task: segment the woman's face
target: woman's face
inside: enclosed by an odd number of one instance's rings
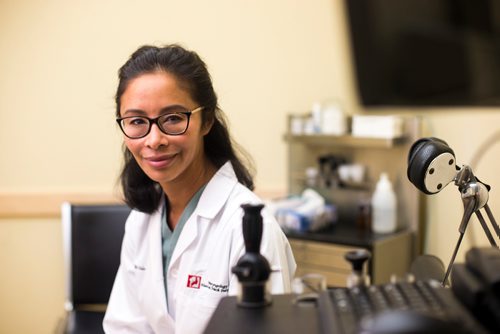
[[[153,124],[148,135],[139,139],[131,139],[124,136],[124,142],[144,172],[153,180],[160,183],[164,189],[167,184],[192,180],[203,171],[205,160],[203,146],[203,136],[210,130],[202,128],[201,111],[191,115],[187,131],[181,135],[168,135],[160,131],[157,125]],[[156,72],[141,75],[130,81],[120,100],[121,104],[120,111],[120,117],[137,116],[145,116],[151,118],[156,118],[164,113],[167,107],[177,105],[182,106],[188,110],[192,110],[199,107],[192,99],[189,93],[180,86],[175,77],[168,73],[162,72]]]

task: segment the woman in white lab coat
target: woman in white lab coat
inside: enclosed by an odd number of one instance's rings
[[[124,135],[124,166],[121,177],[126,203],[134,209],[127,220],[120,265],[111,295],[103,325],[106,333],[202,333],[221,297],[237,294],[238,282],[231,269],[245,252],[242,230],[242,204],[261,202],[252,191],[253,183],[251,175],[234,148],[205,64],[196,54],[177,45],[162,47],[145,46],[138,49],[120,69],[116,101],[117,121]],[[273,272],[269,280],[271,293],[287,293],[296,267],[289,244],[274,218],[264,207],[261,252],[270,263]]]

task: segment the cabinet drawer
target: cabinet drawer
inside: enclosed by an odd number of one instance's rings
[[[323,268],[319,268],[317,267],[298,264],[297,270],[295,276],[298,277],[303,276],[307,274],[318,274],[322,275],[326,278],[327,286],[330,287],[346,287],[347,278],[350,272],[334,271]]]
[[[293,254],[296,262],[303,262],[305,258],[306,254],[305,253],[305,243],[301,241],[289,240],[290,245],[292,249]]]
[[[343,258],[346,252],[356,249],[357,248],[317,242],[292,240],[290,243],[297,263],[332,268],[336,270],[351,270],[351,265]]]

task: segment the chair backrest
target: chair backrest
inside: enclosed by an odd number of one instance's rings
[[[107,304],[120,261],[120,254],[126,219],[130,212],[130,208],[125,205],[116,204],[104,205],[78,205],[65,202],[62,207],[63,246],[65,263],[66,285],[66,297],[65,308],[69,311],[88,305]]]

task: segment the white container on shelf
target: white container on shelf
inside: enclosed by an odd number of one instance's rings
[[[311,112],[313,124],[313,130],[314,134],[320,134],[322,131],[322,124],[323,120],[322,109],[321,105],[319,102],[315,102],[312,107],[312,112]]]
[[[363,115],[354,115],[352,119],[352,135],[356,137],[376,138],[391,139],[401,137],[403,134],[403,120],[401,117],[392,115],[373,115],[369,116]]]
[[[372,210],[372,231],[375,233],[391,233],[396,231],[397,227],[397,200],[391,183],[386,173],[382,173],[374,191],[371,202]]]
[[[295,115],[290,118],[290,133],[293,135],[302,135],[304,131],[304,116],[300,115]]]
[[[345,114],[339,106],[335,104],[327,104],[323,107],[322,114],[323,117],[322,122],[322,133],[329,135],[336,135],[338,136],[345,135],[347,131],[347,120]]]

